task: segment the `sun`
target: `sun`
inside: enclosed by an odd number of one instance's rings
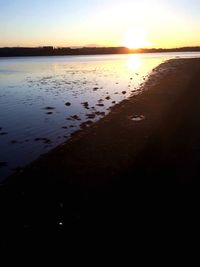
[[[146,32],[142,30],[130,30],[124,34],[124,38],[122,42],[122,45],[130,49],[143,48],[147,47],[151,44],[150,43],[148,40]]]

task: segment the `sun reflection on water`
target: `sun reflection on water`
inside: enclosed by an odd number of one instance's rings
[[[127,61],[127,65],[129,69],[134,71],[138,70],[141,66],[142,65],[142,61],[139,55],[137,54],[138,55],[134,54],[136,55],[130,55],[130,56]]]

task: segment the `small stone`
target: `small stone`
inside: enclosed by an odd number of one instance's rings
[[[71,116],[72,119],[77,120],[81,120],[78,115],[75,115]]]
[[[12,145],[13,144],[16,144],[18,142],[15,140],[11,140]]]
[[[89,105],[88,102],[82,102],[84,103],[80,103],[85,107],[83,108],[89,109]]]
[[[72,104],[70,102],[66,102],[65,104],[66,106],[70,106]]]
[[[46,144],[52,143],[51,142],[51,140],[47,138],[35,138],[34,141],[39,142],[37,141],[42,141]]]
[[[103,107],[105,105],[103,104],[96,104],[96,106]]]
[[[98,111],[94,113],[99,116],[104,116],[105,114],[105,112],[100,112]]]
[[[47,138],[43,138],[43,140],[42,141],[47,144],[51,143],[51,140]]]
[[[52,107],[48,106],[44,108],[47,110],[54,110],[55,108],[56,107]]]
[[[87,118],[90,119],[94,119],[95,117],[95,113],[91,113],[93,114],[86,114]]]
[[[1,132],[0,135],[3,135],[1,136],[6,135],[9,133],[7,132]]]

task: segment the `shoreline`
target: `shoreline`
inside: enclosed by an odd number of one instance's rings
[[[24,171],[11,176],[0,187],[1,220],[0,225],[6,244],[10,242],[7,236],[19,235],[21,244],[31,243],[38,234],[43,233],[37,241],[46,233],[51,237],[55,234],[58,239],[63,235],[74,240],[74,236],[87,230],[97,232],[124,226],[131,222],[131,228],[139,229],[148,227],[152,217],[166,219],[168,212],[176,214],[181,208],[184,215],[186,206],[189,210],[194,203],[199,203],[195,199],[199,194],[197,186],[200,172],[200,112],[199,108],[200,90],[200,59],[176,59],[160,65],[157,76],[151,76],[144,86],[148,89],[139,95],[126,100],[115,106],[109,114],[93,125],[83,131],[78,132],[66,143],[56,148],[26,167]],[[167,71],[162,68],[167,66]],[[20,242],[17,238],[16,245]]]
[[[38,175],[42,175],[43,180],[39,180],[41,184],[54,184],[59,183],[68,185],[83,186],[103,186],[111,185],[114,180],[129,173],[132,168],[144,152],[153,135],[161,130],[163,118],[169,116],[170,110],[179,99],[186,89],[188,85],[198,72],[200,63],[200,59],[173,59],[159,65],[143,86],[145,90],[140,94],[123,101],[113,107],[108,115],[103,118],[86,129],[75,132],[71,138],[65,143],[52,150],[24,168],[22,172],[10,176],[5,182],[5,184],[16,184],[36,183]],[[173,86],[177,90],[167,89]]]
[[[103,55],[114,54],[112,55],[121,54],[150,53],[157,53],[180,52],[200,52],[200,48],[199,46],[191,47],[169,48],[145,48],[131,49],[124,47],[88,47],[72,48],[70,47],[56,48],[52,46],[45,46],[41,47],[0,47],[0,58],[8,57],[13,57],[13,56],[17,57],[38,56],[56,56],[79,55]]]

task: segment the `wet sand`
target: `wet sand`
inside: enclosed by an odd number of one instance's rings
[[[73,135],[69,141],[53,150],[6,180],[3,190],[3,198],[10,201],[11,195],[14,200],[11,205],[11,210],[17,210],[21,216],[17,216],[17,224],[29,230],[35,227],[63,227],[70,224],[100,222],[107,220],[120,211],[120,205],[129,199],[129,203],[136,209],[136,202],[141,204],[143,200],[152,202],[155,192],[162,194],[162,188],[172,188],[196,184],[200,173],[200,111],[199,107],[200,91],[200,59],[175,59],[163,64],[156,69],[151,77],[144,85],[146,90],[141,94],[124,101],[112,108],[111,112],[98,122]]]

